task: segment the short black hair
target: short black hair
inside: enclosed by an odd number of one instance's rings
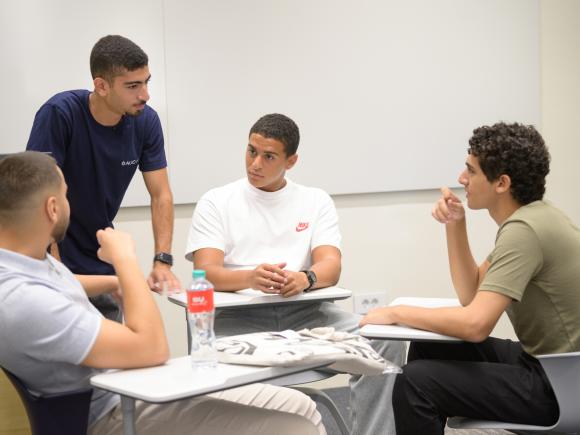
[[[116,76],[124,72],[124,70],[133,71],[144,67],[148,65],[148,56],[140,47],[130,40],[120,35],[107,35],[98,40],[91,51],[90,60],[90,67],[92,78],[100,77],[111,83]]]
[[[27,151],[8,155],[0,160],[0,224],[9,224],[15,222],[23,217],[23,213],[27,213],[28,209],[32,207],[36,195],[44,189],[59,189],[63,180],[58,172],[56,162],[49,154],[33,151]]]
[[[300,135],[298,127],[294,121],[285,115],[275,113],[262,116],[252,127],[249,134],[258,134],[266,138],[274,139],[283,143],[285,151],[287,157],[294,155],[297,151],[300,139]]]
[[[542,137],[534,127],[516,123],[510,124],[501,122],[490,126],[483,126],[475,129],[469,143],[468,153],[478,158],[480,166],[488,181],[496,181],[503,173],[511,178],[511,194],[516,201],[523,205],[542,199],[545,192],[545,180],[549,171],[550,155]]]

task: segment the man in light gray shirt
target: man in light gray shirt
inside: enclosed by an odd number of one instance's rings
[[[27,152],[13,155],[0,160],[0,344],[0,365],[18,376],[30,390],[41,394],[66,392],[88,387],[90,378],[101,369],[143,367],[163,364],[169,356],[169,350],[160,313],[138,264],[133,243],[129,235],[109,228],[96,232],[100,246],[98,257],[115,268],[124,297],[125,325],[104,318],[89,302],[85,290],[68,269],[47,253],[48,244],[60,241],[66,233],[70,211],[66,196],[67,186],[55,160],[43,153]],[[291,434],[295,433],[324,434],[325,430],[313,402],[299,392],[272,386],[256,384],[207,396],[161,405],[138,403],[136,409],[136,427],[139,434],[188,434],[193,432],[207,434]],[[89,434],[122,434],[122,423],[119,396],[95,389],[90,409]]]

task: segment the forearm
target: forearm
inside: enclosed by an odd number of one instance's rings
[[[159,346],[159,352],[168,351],[168,345],[166,340],[163,322],[158,308],[153,298],[136,258],[125,258],[115,262],[114,265],[119,281],[120,286],[123,288],[124,312],[125,325],[132,331],[142,337],[144,345],[151,346]]]
[[[322,288],[332,286],[337,284],[339,280],[341,271],[341,260],[336,258],[327,258],[319,261],[312,265],[311,269],[316,275],[317,281],[313,288]]]
[[[171,252],[173,229],[174,216],[173,199],[171,192],[169,191],[162,195],[151,197],[151,207],[152,223],[155,248],[155,253],[163,252],[167,253]]]
[[[452,223],[446,225],[446,232],[449,262],[452,281],[457,294],[462,305],[469,304],[477,292],[479,277],[478,267],[471,252],[467,235],[465,218],[459,221]]]
[[[115,292],[119,287],[119,282],[117,277],[113,275],[74,275],[81,284],[85,291],[88,297],[93,297],[101,294]]]
[[[469,342],[479,342],[487,338],[493,329],[493,325],[483,324],[479,319],[479,317],[474,315],[468,307],[425,308],[402,305],[393,307],[390,314],[392,323],[400,324],[445,335],[456,337]]]
[[[222,291],[231,291],[231,292],[244,289],[251,287],[251,278],[252,270],[229,270],[222,266],[214,265],[200,265],[195,267],[205,270],[207,279],[214,284],[215,290]]]

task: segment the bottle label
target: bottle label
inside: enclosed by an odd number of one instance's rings
[[[213,289],[209,288],[211,289],[196,291],[187,291],[187,301],[188,311],[191,313],[199,313],[211,311],[214,309]]]

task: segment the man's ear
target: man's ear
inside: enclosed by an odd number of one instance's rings
[[[95,93],[102,97],[106,96],[108,93],[110,88],[110,84],[104,79],[100,77],[96,77],[93,81]]]
[[[58,221],[58,212],[59,212],[57,200],[55,196],[50,196],[46,199],[45,204],[45,211],[47,216],[50,221],[54,224]]]
[[[298,155],[297,154],[293,154],[293,155],[288,158],[287,157],[286,166],[286,170],[288,170],[292,168],[296,163],[298,159]]]
[[[506,174],[501,174],[496,183],[496,188],[495,186],[496,193],[500,194],[511,191],[510,190],[511,184],[511,178]]]

